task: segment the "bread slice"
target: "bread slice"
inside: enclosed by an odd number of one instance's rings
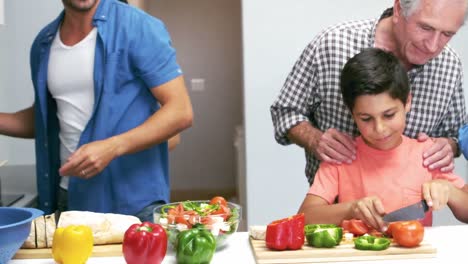
[[[46,233],[45,220],[44,216],[40,216],[33,221],[35,221],[36,229],[36,240],[37,248],[45,248],[47,247],[46,238]]]
[[[46,247],[51,248],[53,244],[53,238],[56,228],[55,214],[49,214],[51,215],[47,215],[44,217],[45,221],[46,243]]]
[[[31,227],[30,232],[27,238],[23,244],[21,248],[29,249],[33,249],[37,248],[36,239],[36,231],[35,220],[31,221]]]

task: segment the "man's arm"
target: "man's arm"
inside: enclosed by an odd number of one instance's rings
[[[141,125],[125,133],[113,137],[116,144],[118,156],[137,152],[143,150],[167,140],[173,136],[181,132],[192,125],[193,115],[191,102],[185,86],[183,77],[181,76],[158,87],[152,88],[151,91],[161,104],[161,108],[146,121]]]
[[[24,138],[34,138],[34,106],[30,107],[14,113],[0,113],[0,134],[8,136]]]
[[[434,144],[426,150],[423,155],[424,161],[424,165],[428,167],[431,170],[438,169],[442,172],[451,172],[454,168],[454,157],[458,157],[460,155],[460,151],[457,140],[455,140],[458,135],[459,129],[468,122],[466,113],[465,100],[463,85],[463,70],[460,62],[458,69],[458,80],[445,114],[442,121],[443,122],[437,126],[442,130],[433,132],[440,137],[433,138]],[[418,140],[423,141],[429,137],[423,133],[418,134]]]
[[[89,178],[99,173],[114,159],[122,155],[134,153],[146,149],[169,139],[192,125],[193,114],[192,110],[192,106],[185,86],[183,77],[180,76],[160,86],[152,88],[151,91],[161,104],[161,108],[148,118],[144,123],[137,127],[119,135],[114,136],[104,140],[92,142],[84,145],[74,152],[66,164],[64,164],[60,170],[60,175],[78,175],[84,178]]]
[[[178,134],[172,137],[168,140],[168,148],[170,151],[174,149],[175,149],[175,147],[179,144],[180,144],[181,139],[180,134]]]

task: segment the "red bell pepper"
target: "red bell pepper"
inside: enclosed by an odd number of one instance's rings
[[[271,222],[267,227],[266,234],[266,246],[271,249],[276,250],[296,250],[301,248],[304,244],[305,239],[304,228],[305,222],[305,218],[303,213],[289,217]]]
[[[161,225],[148,222],[145,222],[141,224],[133,224],[125,231],[123,242],[123,253],[126,263],[131,264],[152,263],[158,264],[162,262],[166,254],[167,246],[167,233]]]

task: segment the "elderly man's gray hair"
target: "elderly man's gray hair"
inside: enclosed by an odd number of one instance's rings
[[[412,15],[412,13],[418,9],[420,4],[423,1],[419,0],[400,0],[400,5],[404,17],[407,18]],[[466,10],[465,9],[465,14],[464,21],[466,22],[468,18],[468,10]],[[468,3],[467,5],[467,9],[468,9]]]

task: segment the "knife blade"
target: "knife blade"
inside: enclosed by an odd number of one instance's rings
[[[405,221],[412,220],[421,219],[425,217],[425,213],[429,210],[429,206],[427,204],[425,200],[422,200],[416,203],[396,210],[387,214],[383,217],[384,222]]]

